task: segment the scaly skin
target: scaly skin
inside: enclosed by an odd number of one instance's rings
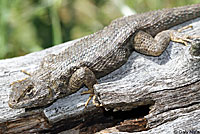
[[[189,20],[196,18],[200,16],[200,4],[195,4],[195,5],[155,11],[120,18],[112,21],[110,25],[99,31],[80,40],[73,45],[57,55],[51,54],[44,58],[40,65],[40,69],[36,71],[24,80],[19,81],[12,83],[12,91],[9,100],[9,106],[12,108],[27,108],[44,106],[61,97],[69,95],[77,91],[84,83],[90,91],[86,92],[91,94],[90,99],[93,95],[93,85],[97,83],[96,77],[97,79],[117,69],[125,63],[130,55],[134,50],[147,55],[158,56],[165,50],[171,40],[184,43],[188,40],[189,36],[184,36],[186,37],[177,39],[176,36],[179,32],[172,30],[166,30],[171,27]]]

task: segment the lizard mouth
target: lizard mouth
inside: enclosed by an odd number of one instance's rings
[[[9,107],[17,109],[22,108],[27,108],[40,107],[44,106],[52,102],[52,99],[44,99],[48,96],[47,95],[43,95],[43,96],[38,97],[30,99],[31,100],[26,100],[18,102],[17,103],[14,99],[13,101],[11,100],[8,102],[9,106]]]
[[[52,94],[49,89],[45,89],[47,90],[39,90],[42,92],[35,92],[35,93],[32,98],[23,98],[13,99],[14,97],[13,98],[14,94],[16,97],[16,93],[12,92],[10,95],[10,97],[8,103],[9,107],[16,109],[22,108],[26,108],[41,107],[46,105],[54,101],[53,100]],[[21,97],[23,95],[22,93]]]

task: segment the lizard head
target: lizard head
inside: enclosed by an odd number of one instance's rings
[[[25,108],[40,107],[48,104],[52,102],[53,100],[52,96],[52,92],[51,92],[50,88],[44,87],[45,83],[43,86],[36,86],[42,84],[35,84],[29,77],[23,80],[17,81],[10,85],[12,86],[11,90],[12,90],[10,94],[8,103],[11,108]]]

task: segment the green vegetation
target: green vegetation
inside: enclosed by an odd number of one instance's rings
[[[137,13],[152,10],[171,7],[197,3],[200,1],[198,0],[0,0],[0,59],[7,58],[24,55],[31,52],[37,51],[71,40],[90,34],[96,31],[109,24],[111,20],[124,15],[128,15],[137,12]]]

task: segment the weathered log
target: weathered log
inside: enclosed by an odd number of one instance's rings
[[[10,109],[7,103],[10,91],[10,84],[14,81],[27,77],[27,76],[19,70],[25,70],[28,72],[32,72],[37,69],[41,60],[49,54],[55,53],[55,54],[74,44],[78,40],[75,40],[38,52],[15,58],[3,60],[0,61],[0,133],[23,133],[38,132],[43,133],[50,132],[55,133],[59,132],[68,133],[93,133],[105,129],[104,131],[109,131],[108,127],[110,127],[111,132],[118,131],[126,131],[128,132],[141,131],[137,133],[154,133],[186,131],[200,131],[200,60],[199,56],[194,56],[189,53],[190,46],[185,46],[178,43],[171,43],[165,52],[160,57],[155,57],[145,56],[136,52],[133,52],[127,63],[117,70],[99,80],[99,84],[95,85],[95,92],[98,96],[97,100],[104,105],[99,108],[94,106],[90,103],[85,109],[84,104],[88,97],[88,95],[81,96],[80,92],[87,89],[83,88],[76,93],[58,100],[52,104],[46,107],[38,109]],[[200,35],[200,20],[199,18],[177,26],[181,27],[189,24],[193,25],[193,29],[186,29],[184,32],[191,35],[198,34]],[[135,129],[132,129],[134,125]]]

